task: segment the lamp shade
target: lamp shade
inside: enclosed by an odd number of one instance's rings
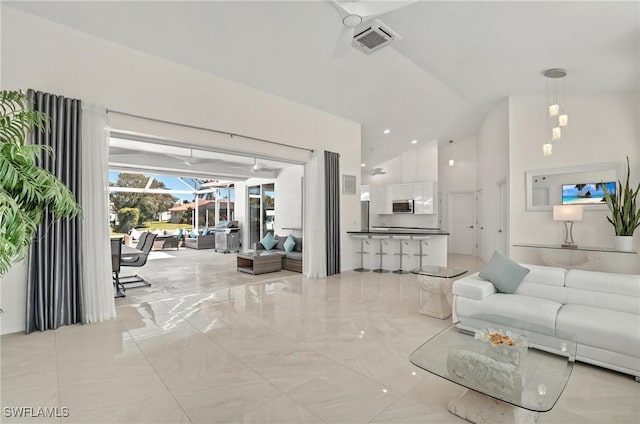
[[[578,205],[555,205],[553,208],[553,220],[558,221],[579,221],[583,220],[583,210],[582,206]]]

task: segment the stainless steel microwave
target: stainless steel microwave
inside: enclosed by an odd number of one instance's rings
[[[406,213],[411,214],[413,213],[414,205],[414,200],[396,200],[392,201],[392,211],[394,214],[397,213]]]

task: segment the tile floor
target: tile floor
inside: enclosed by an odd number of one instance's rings
[[[157,423],[466,423],[446,411],[447,401],[462,392],[462,388],[410,365],[408,355],[436,332],[447,326],[449,322],[419,315],[420,293],[416,276],[349,272],[322,280],[310,280],[289,271],[253,276],[235,272],[235,256],[203,251],[160,252],[139,272],[154,283],[152,287],[127,291],[127,297],[117,300],[118,319],[98,324],[71,326],[27,336],[20,333],[1,337],[1,422]],[[577,363],[567,388],[554,410],[540,416],[539,423],[640,423],[640,385],[628,376]],[[6,407],[68,407],[68,418],[19,420],[7,417]],[[479,261],[463,256],[452,256],[449,262],[474,270],[483,266]]]

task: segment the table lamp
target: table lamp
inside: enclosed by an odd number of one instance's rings
[[[564,248],[577,248],[572,236],[573,223],[576,221],[581,221],[583,218],[583,208],[579,205],[554,205],[553,210],[553,221],[564,221],[565,229],[565,241],[560,246]]]

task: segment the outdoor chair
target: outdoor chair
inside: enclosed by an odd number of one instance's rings
[[[123,238],[111,238],[110,241],[110,245],[112,265],[112,275],[115,292],[114,297],[125,297],[125,289],[121,282],[120,283],[119,274],[121,269],[120,265],[121,259],[122,244]]]
[[[130,267],[141,267],[145,265],[154,242],[156,235],[149,232],[144,232],[141,236],[136,248],[137,249],[143,252],[143,254],[131,259],[121,259],[120,264],[121,266]],[[120,283],[130,288],[134,288],[148,286],[152,285],[137,274],[132,276],[120,277]]]

